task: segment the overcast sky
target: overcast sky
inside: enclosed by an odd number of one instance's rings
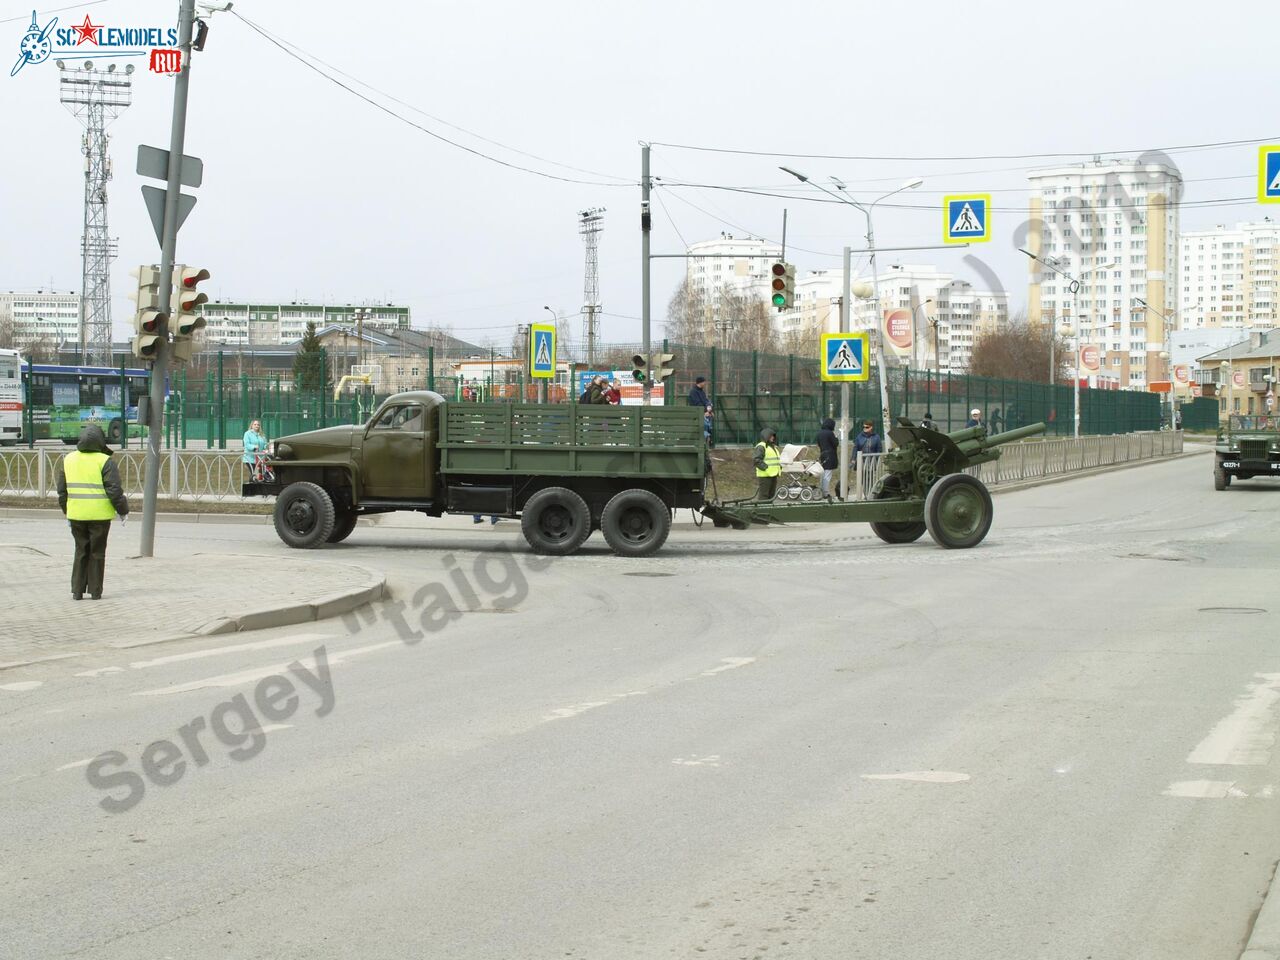
[[[225,300],[391,301],[410,305],[415,326],[443,323],[468,340],[506,343],[515,324],[546,319],[543,304],[576,315],[582,301],[583,246],[576,230],[578,209],[607,207],[599,252],[606,341],[635,341],[640,335],[639,140],[809,154],[979,158],[1002,154],[1135,150],[1236,140],[1280,140],[1270,98],[1276,87],[1274,26],[1263,3],[1027,3],[669,2],[366,2],[236,0],[235,13],[407,106],[365,93],[417,124],[487,154],[554,175],[619,185],[570,184],[507,168],[442,142],[355,97],[288,56],[231,13],[215,15],[206,50],[193,64],[187,150],[206,164],[198,204],[179,236],[178,259],[210,269],[209,294]],[[994,271],[1018,308],[1026,299],[1026,262],[1014,249],[1013,232],[1026,216],[1026,170],[1053,160],[858,161],[735,155],[654,146],[654,176],[728,186],[799,187],[775,168],[783,162],[819,179],[837,175],[869,199],[916,175],[927,181],[904,200],[919,209],[876,209],[877,242],[883,247],[939,244],[943,193],[996,190],[995,241],[978,248],[884,254],[882,262],[929,262],[986,286],[963,257],[975,253]],[[51,60],[1,78],[4,131],[0,289],[79,289],[83,178],[78,123],[58,102],[57,70]],[[725,231],[777,238],[786,205],[789,252],[799,271],[838,267],[842,245],[863,246],[864,220],[853,208],[672,186],[655,193],[654,252],[672,252]],[[133,105],[112,126],[111,231],[121,250],[111,278],[118,336],[129,326],[130,267],[160,258],[133,169],[138,143],[167,147],[173,84],[137,63]],[[1191,202],[1252,196],[1255,192],[1256,145],[1174,152]],[[56,12],[60,25],[167,26],[176,21],[177,0],[108,1]],[[1184,208],[1184,230],[1259,218],[1268,210],[1251,203]],[[16,58],[32,7],[0,0],[0,44]],[[670,259],[654,266],[653,313],[657,325],[684,268]],[[446,126],[445,122],[541,159],[533,159]]]

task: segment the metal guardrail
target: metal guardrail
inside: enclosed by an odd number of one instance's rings
[[[1029,441],[1005,445],[999,460],[972,467],[968,471],[990,486],[1081,471],[1111,464],[1133,462],[1183,452],[1183,433],[1179,431]],[[240,487],[247,474],[239,452],[213,451],[183,451],[174,449],[162,452],[159,489],[161,498],[208,502],[241,501]],[[34,450],[0,451],[0,495],[30,497],[36,500],[56,500],[57,467],[66,451],[39,447]],[[114,455],[127,496],[142,496],[145,467],[145,451],[117,451]],[[854,499],[868,500],[881,473],[883,454],[858,455],[851,490]]]
[[[990,487],[1016,482],[1078,472],[1112,464],[1133,462],[1181,453],[1185,436],[1181,430],[1115,435],[1025,441],[1002,446],[1000,459],[968,468],[965,472],[977,477]],[[883,454],[859,454],[851,487],[852,499],[869,500],[882,472]]]

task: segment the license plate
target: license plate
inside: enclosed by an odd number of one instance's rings
[[[1220,466],[1226,469],[1235,469],[1240,467],[1241,465],[1240,461],[1222,461]]]

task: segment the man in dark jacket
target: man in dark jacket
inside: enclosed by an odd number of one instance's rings
[[[781,473],[781,451],[777,442],[776,430],[766,428],[761,431],[760,440],[754,448],[753,459],[757,481],[756,500],[761,501],[771,501],[775,494],[779,477]]]
[[[700,407],[704,410],[712,404],[705,390],[706,377],[702,376],[695,377],[694,385],[689,392],[687,403],[691,406]]]
[[[94,600],[101,599],[105,570],[105,558],[111,519],[118,514],[122,520],[129,514],[129,505],[123,491],[118,470],[100,427],[91,424],[83,429],[76,450],[66,455],[58,466],[57,487],[59,506],[68,518],[75,543],[71,590],[73,600],[81,600],[87,591]]]
[[[816,441],[819,451],[819,464],[823,470],[820,482],[820,490],[823,497],[830,498],[830,485],[833,472],[839,465],[839,440],[835,432],[835,421],[831,418],[827,418],[822,421],[821,428],[816,437]]]

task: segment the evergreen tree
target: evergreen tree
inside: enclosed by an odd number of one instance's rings
[[[293,373],[297,389],[307,391],[319,391],[326,387],[327,375],[324,348],[316,332],[315,322],[308,322],[293,363]]]

